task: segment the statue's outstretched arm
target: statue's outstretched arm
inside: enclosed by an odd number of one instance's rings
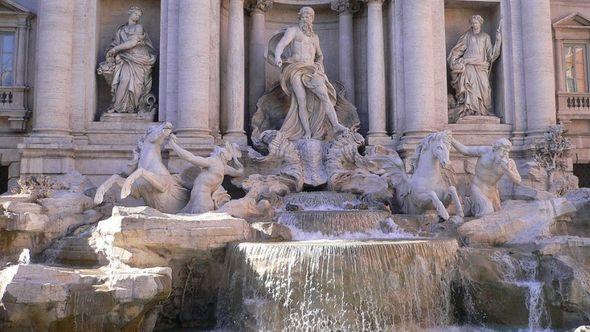
[[[477,157],[480,156],[486,152],[487,148],[487,147],[482,146],[478,146],[468,147],[462,144],[455,139],[451,139],[451,143],[456,150],[460,153],[467,156]]]
[[[194,155],[190,152],[181,147],[176,141],[175,137],[171,135],[171,138],[169,144],[172,149],[179,155],[179,157],[199,167],[204,168],[210,167],[209,163],[207,159],[199,156]]]
[[[226,165],[225,168],[225,175],[227,175],[233,177],[240,177],[244,175],[244,169],[243,167],[238,169],[236,169],[228,165]]]

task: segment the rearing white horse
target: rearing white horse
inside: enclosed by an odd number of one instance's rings
[[[406,174],[403,162],[395,162],[388,167],[386,175],[392,185],[396,190],[396,197],[403,212],[409,214],[420,214],[431,209],[435,209],[440,217],[447,221],[450,217],[446,208],[451,202],[455,203],[457,215],[463,217],[463,210],[456,189],[450,182],[449,177],[444,174],[446,169],[450,164],[449,152],[451,145],[451,136],[449,131],[443,131],[430,134],[422,140],[417,147],[414,155],[411,159],[412,174]]]
[[[172,132],[172,124],[167,122],[157,125],[153,125],[148,128],[145,135],[140,139],[134,151],[134,158],[125,174],[114,174],[97,189],[94,200],[97,205],[103,201],[104,194],[114,185],[121,186],[121,198],[123,199],[130,195],[136,198],[142,198],[148,206],[165,213],[178,213],[187,203],[190,191],[182,186],[180,179],[172,175],[163,163],[161,154],[162,146]]]

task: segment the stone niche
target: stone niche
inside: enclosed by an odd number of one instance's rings
[[[151,92],[158,98],[159,80],[160,36],[160,26],[161,4],[161,0],[122,1],[118,0],[100,0],[98,12],[97,61],[95,65],[95,73],[99,63],[105,61],[105,51],[113,39],[119,27],[127,23],[128,19],[128,11],[131,6],[137,6],[141,8],[143,12],[140,22],[149,36],[157,53],[158,58],[152,72],[153,83]],[[102,76],[96,75],[97,85],[97,95],[96,112],[93,121],[98,121],[103,113],[107,110],[111,103],[111,98],[110,87]]]
[[[298,23],[298,11],[304,5],[310,6],[315,10],[314,31],[319,37],[324,58],[324,64],[326,73],[330,81],[334,84],[338,84],[339,74],[339,45],[339,25],[337,12],[331,10],[329,1],[275,1],[272,8],[266,14],[265,21],[264,38],[265,46],[275,33],[276,34],[281,28]],[[280,81],[280,69],[265,61],[265,92],[269,91]],[[250,134],[250,117],[255,113],[257,100],[248,100],[246,104],[248,109],[246,121],[248,134]],[[367,123],[367,119],[362,119],[361,110],[357,103],[357,110],[361,119],[361,123]],[[249,41],[249,29],[246,29],[246,48]],[[248,82],[252,82],[252,78],[248,77],[246,85],[246,91],[248,91]],[[359,66],[355,62],[355,68],[364,71],[364,67]],[[250,17],[246,16],[246,26],[249,26]],[[355,44],[361,42],[355,34]],[[246,68],[251,60],[246,58]],[[357,70],[357,82],[361,76]],[[356,15],[354,25],[358,25]]]
[[[496,31],[501,19],[501,9],[500,0],[480,0],[474,1],[452,0],[445,0],[445,42],[446,50],[445,57],[448,57],[451,50],[457,43],[459,39],[470,27],[470,17],[474,15],[480,15],[484,20],[482,27],[482,31],[490,35],[493,44],[495,41]],[[504,27],[502,42],[502,50],[497,60],[493,63],[490,77],[492,93],[492,113],[504,123],[505,113],[503,105],[504,96],[503,67],[503,60],[506,43],[508,43],[506,30]],[[447,62],[447,94],[454,95],[455,91],[451,86],[451,73]]]

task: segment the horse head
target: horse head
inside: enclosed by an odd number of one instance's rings
[[[165,122],[155,125],[151,125],[146,131],[144,138],[144,142],[149,142],[153,144],[160,145],[164,142],[164,140],[168,138],[172,132],[174,126],[169,122]]]
[[[439,163],[442,168],[446,168],[450,163],[450,152],[451,142],[450,144],[451,135],[450,131],[441,131],[439,132],[431,133],[423,139],[417,147],[414,155],[411,161],[412,167],[415,170],[422,154],[428,152],[432,154]]]

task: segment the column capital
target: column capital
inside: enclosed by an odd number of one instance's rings
[[[360,5],[358,0],[332,0],[331,3],[331,9],[338,12],[340,14],[347,13],[354,14],[360,10]]]
[[[274,1],[275,0],[248,0],[245,7],[247,11],[254,12],[260,12],[265,13],[272,8]]]

